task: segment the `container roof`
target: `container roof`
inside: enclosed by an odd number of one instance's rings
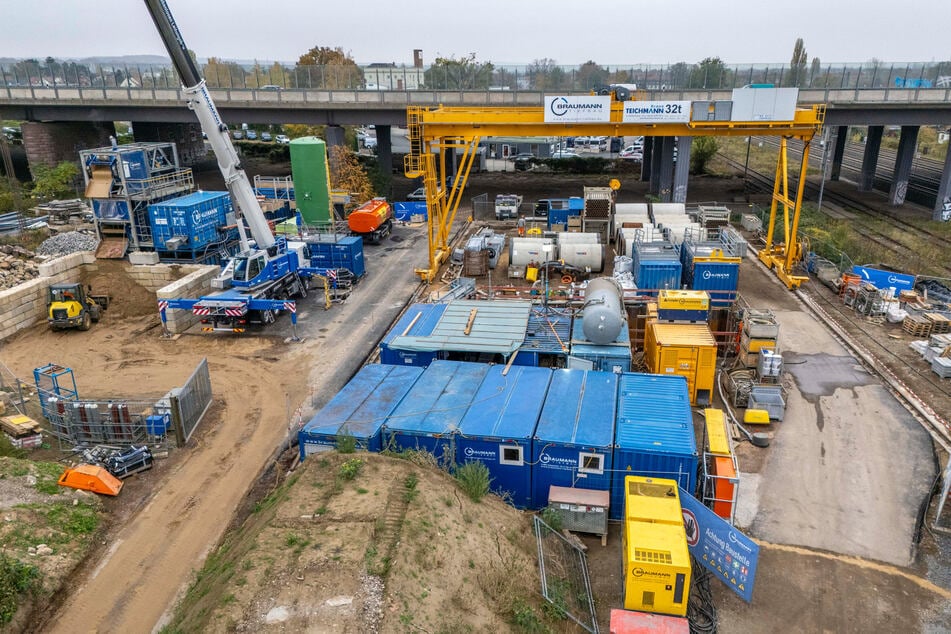
[[[459,424],[473,400],[486,374],[491,366],[487,364],[437,360],[428,366],[396,408],[386,419],[385,426],[390,430],[420,433],[452,433],[458,430]]]
[[[393,348],[412,351],[450,351],[510,354],[520,347],[524,341],[532,304],[527,301],[494,301],[460,300],[448,304],[442,316],[429,334],[411,335],[398,334],[389,343]],[[465,334],[466,327],[474,314],[470,332]]]
[[[447,308],[448,304],[412,304],[403,315],[384,337],[383,344],[389,344],[397,337],[406,335],[411,336],[427,336],[431,333]]]
[[[716,342],[708,325],[704,324],[687,324],[655,322],[653,325],[655,340],[662,345],[709,346],[716,346]]]
[[[507,374],[503,377],[504,365],[495,365],[490,368],[459,426],[462,435],[511,439],[527,439],[532,438],[553,373],[551,369],[526,366],[511,366]]]
[[[571,317],[553,312],[533,310],[529,316],[524,339],[520,349],[529,352],[561,354],[567,355],[571,333]]]
[[[354,436],[363,437],[373,435],[413,385],[423,371],[420,367],[379,364],[370,364],[361,369],[303,428],[304,433],[321,434],[338,434],[343,428]]]
[[[659,375],[635,373],[626,373],[620,376],[617,403],[617,422],[615,436],[615,447],[622,449],[672,455],[696,455],[697,450],[687,383],[685,377],[678,375]]]
[[[613,443],[618,378],[614,373],[568,369],[561,369],[553,372],[549,389],[534,437],[536,441],[580,445],[588,447],[610,447]]]
[[[214,191],[197,191],[180,197],[149,204],[149,206],[164,207],[191,207],[198,203],[216,199],[229,197],[228,192]]]

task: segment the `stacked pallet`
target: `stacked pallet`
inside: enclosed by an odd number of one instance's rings
[[[931,334],[941,334],[951,332],[951,319],[940,313],[932,312],[922,314],[922,317],[931,322],[932,325]]]
[[[915,337],[919,337],[923,338],[931,335],[933,325],[931,321],[922,316],[914,315],[909,315],[902,321],[902,330]]]
[[[31,448],[40,446],[42,443],[41,427],[37,422],[26,416],[17,414],[9,416],[0,417],[0,426],[15,448]]]

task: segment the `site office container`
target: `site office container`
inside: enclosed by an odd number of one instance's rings
[[[625,515],[623,536],[624,578],[624,609],[682,616],[686,614],[691,578],[691,563],[676,482],[668,479],[627,476],[621,486],[624,494]]]
[[[632,251],[633,269],[635,282],[642,295],[656,296],[658,290],[667,288],[676,289],[680,287],[682,272],[682,265],[679,258],[679,253],[674,244],[670,242],[636,242]]]
[[[403,315],[384,337],[380,344],[380,363],[425,367],[437,359],[443,358],[446,353],[438,351],[412,351],[395,348],[391,345],[395,337],[406,335],[415,336],[427,336],[432,334],[433,330],[439,322],[447,308],[447,304],[414,304],[408,308]]]
[[[477,363],[436,360],[427,367],[392,413],[386,419],[383,430],[383,448],[398,451],[413,449],[431,452],[440,462],[451,463],[455,461],[455,442],[460,423],[474,399],[485,376],[491,366]]]
[[[491,478],[491,490],[509,500],[518,508],[532,508],[531,469],[531,440],[546,397],[553,372],[546,368],[512,366],[504,376],[504,365],[491,365],[472,403],[460,423],[456,447],[456,463],[480,462],[487,467]]]
[[[698,465],[698,454],[686,379],[682,376],[627,373],[619,378],[613,461],[615,469],[612,480],[611,519],[624,519],[625,478],[629,476],[643,476],[673,480],[687,491],[695,491]]]
[[[173,238],[184,238],[182,248],[197,249],[222,239],[221,228],[227,224],[228,216],[234,212],[230,195],[226,192],[199,191],[180,197],[148,205],[149,218],[154,248],[165,251],[167,242]]]
[[[645,336],[645,362],[651,373],[665,375],[680,375],[686,378],[691,404],[710,404],[713,393],[716,367],[717,345],[708,325],[651,322],[647,324]]]
[[[618,376],[612,373],[567,369],[561,369],[554,372],[534,436],[532,452],[532,503],[537,509],[547,506],[550,485],[609,491],[611,478],[615,412]]]
[[[362,277],[365,273],[365,261],[362,236],[335,236],[330,235],[316,238],[309,238],[307,242],[310,256],[310,266],[321,268],[345,268],[349,270],[357,277]]]
[[[730,305],[735,300],[738,284],[741,258],[725,254],[723,244],[719,242],[688,242],[682,244],[681,255],[683,266],[682,283],[692,289],[709,291],[713,307]]]
[[[396,407],[422,373],[422,369],[417,367],[380,364],[372,364],[364,367],[298,432],[299,448],[302,461],[309,454],[335,448],[339,437],[345,434],[354,437],[358,449],[374,452],[382,451],[381,428],[385,419]]]

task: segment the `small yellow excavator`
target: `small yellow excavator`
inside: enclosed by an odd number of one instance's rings
[[[108,307],[110,295],[93,294],[79,283],[54,284],[49,287],[48,302],[48,322],[52,330],[58,330],[68,328],[77,328],[82,331],[88,331],[92,324],[99,321],[104,310]]]

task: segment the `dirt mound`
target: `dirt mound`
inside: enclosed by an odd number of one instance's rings
[[[286,486],[259,505],[256,513],[213,555],[177,611],[171,629],[184,624],[195,631],[308,631],[314,622],[338,632],[470,631],[510,631],[515,624],[550,628],[556,632],[568,629],[565,621],[550,621],[543,610],[530,517],[491,495],[478,503],[471,502],[446,473],[402,459],[366,453],[346,455],[330,453],[308,457]],[[358,469],[359,473],[350,481],[343,474]]]
[[[111,298],[109,306],[104,315],[106,321],[150,315],[158,315],[155,293],[147,289],[131,278],[126,271],[127,262],[116,260],[99,260],[96,264],[97,270],[88,272],[82,276],[82,283],[91,286],[95,294],[109,294]]]

